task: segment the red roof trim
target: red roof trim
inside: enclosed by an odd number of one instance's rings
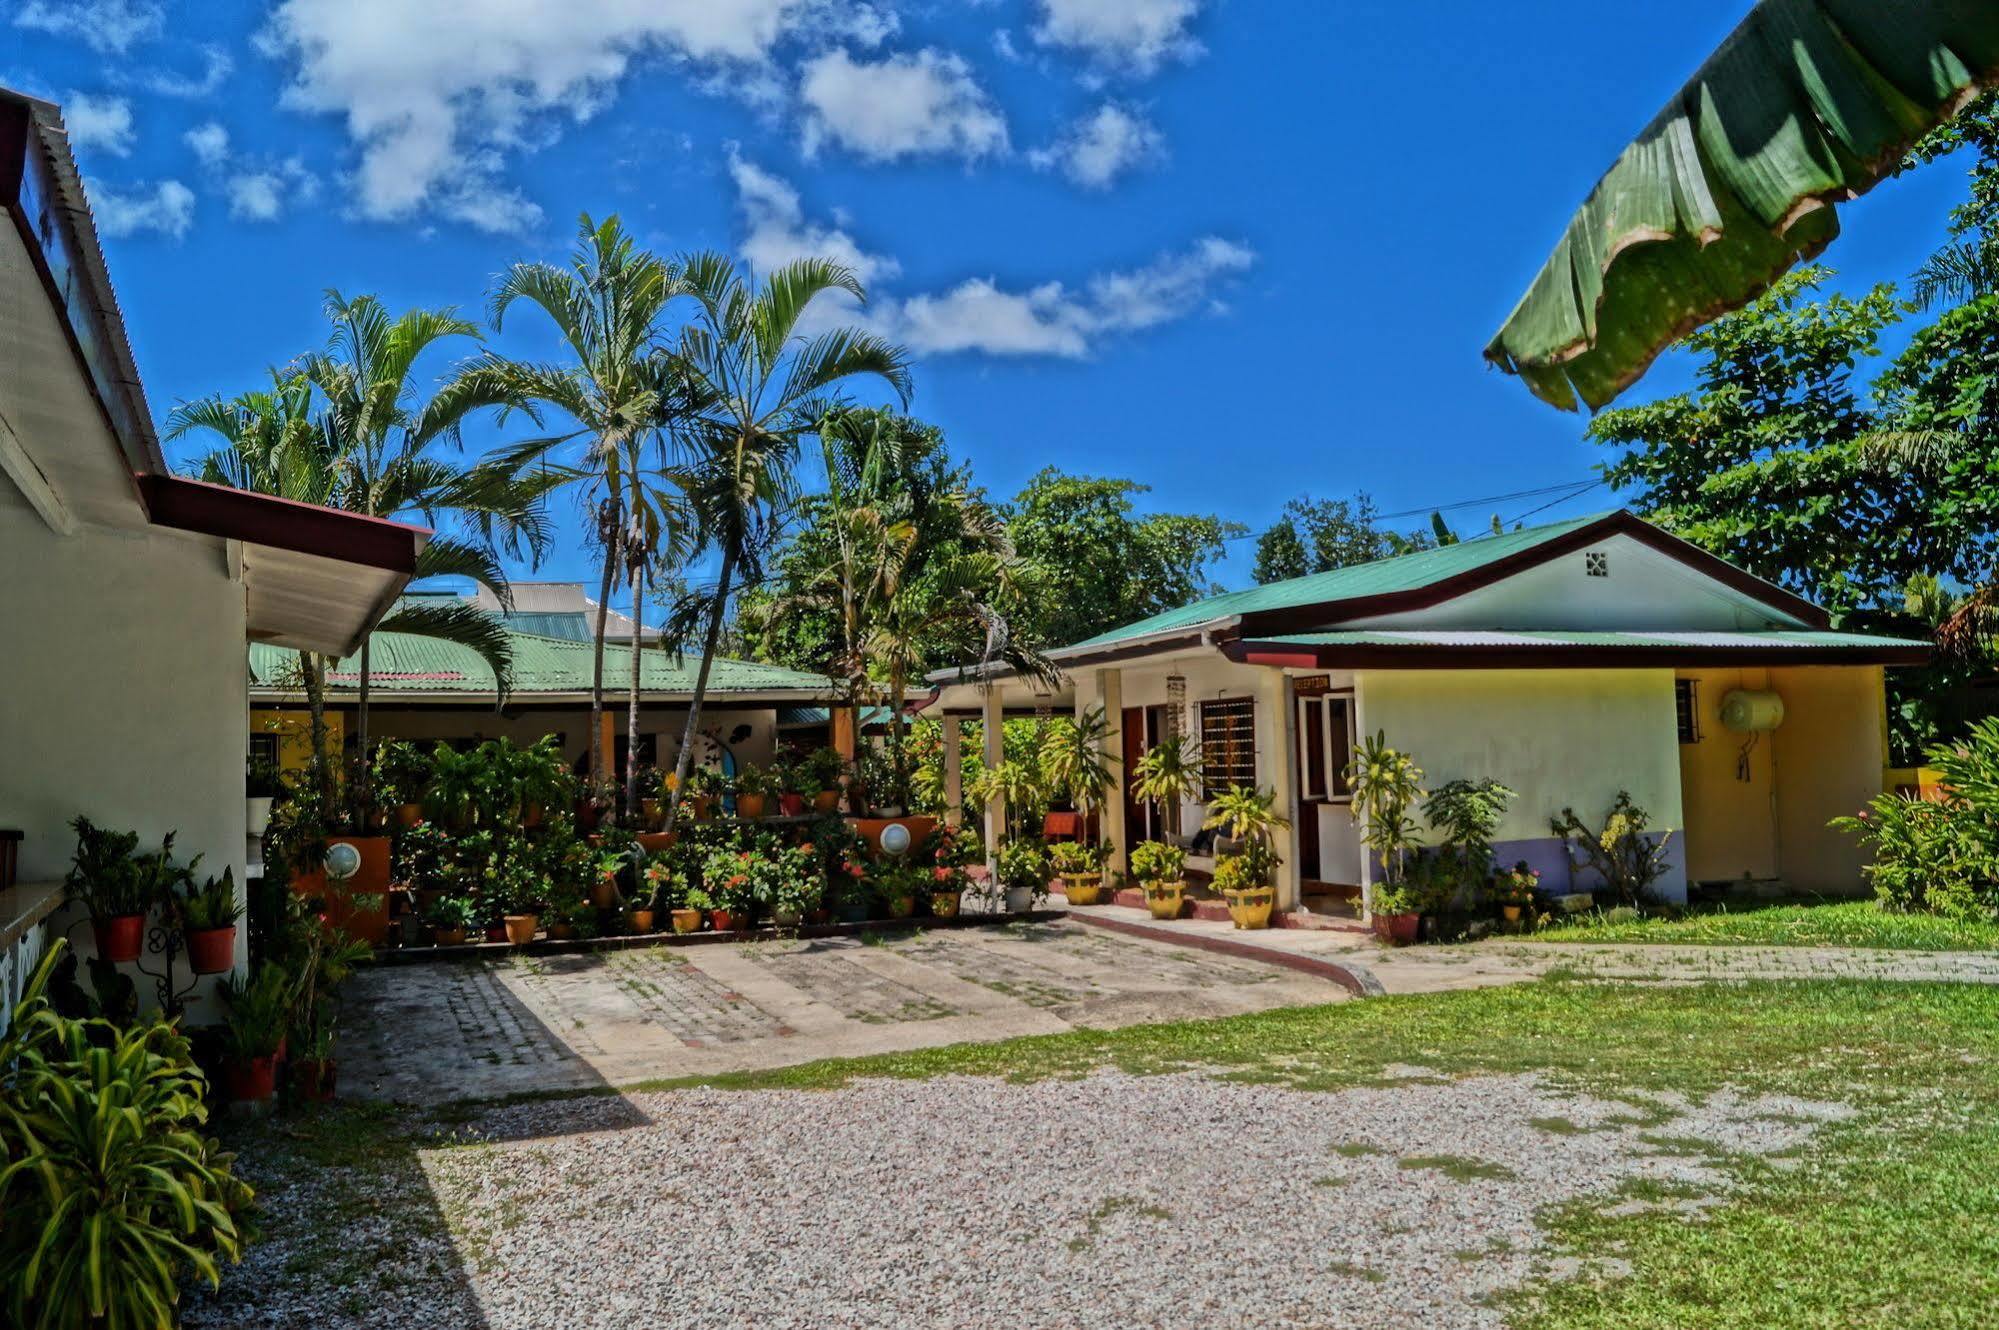
[[[1429,608],[1585,548],[1611,535],[1625,535],[1724,585],[1815,628],[1828,628],[1831,620],[1823,609],[1664,531],[1625,509],[1562,535],[1420,588],[1245,614],[1238,632],[1243,638],[1285,635],[1376,616]]]
[[[152,524],[347,562],[405,575],[415,574],[417,555],[432,533],[425,528],[175,476],[147,475],[137,478]]]

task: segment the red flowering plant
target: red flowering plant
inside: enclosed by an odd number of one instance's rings
[[[756,881],[767,870],[763,856],[757,850],[719,849],[712,852],[704,863],[702,875],[703,887],[714,908],[734,913],[746,912],[756,899]]]

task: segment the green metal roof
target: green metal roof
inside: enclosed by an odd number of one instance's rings
[[[1605,519],[1612,513],[1601,512],[1541,526],[1465,540],[1458,543],[1228,593],[1171,610],[1077,643],[1067,649],[1094,648],[1177,629],[1190,629],[1239,615],[1415,590],[1452,578]]]
[[[1443,649],[1529,647],[1605,647],[1725,649],[1852,649],[1860,652],[1884,649],[1929,649],[1928,641],[1829,631],[1803,630],[1670,631],[1628,632],[1514,630],[1333,630],[1256,638],[1259,643],[1327,647],[1352,646],[1428,647]]]
[[[777,725],[782,728],[816,726],[830,723],[831,715],[830,708],[825,706],[788,706],[777,709]],[[891,715],[889,707],[876,706],[863,709],[859,722],[863,728],[887,724]]]
[[[495,679],[482,659],[467,647],[431,638],[380,631],[371,638],[371,690],[376,694],[455,692],[491,695]],[[510,630],[513,646],[514,695],[589,693],[593,669],[592,644]],[[824,677],[754,662],[716,658],[707,684],[711,693],[803,692],[824,697],[833,687]],[[641,684],[644,692],[691,693],[701,658],[654,648],[640,651]],[[252,687],[297,687],[296,652],[255,642],[249,647]],[[604,677],[608,689],[624,690],[630,677],[630,647],[612,642],[605,647]],[[359,657],[347,657],[329,671],[329,690],[338,693],[358,687]]]

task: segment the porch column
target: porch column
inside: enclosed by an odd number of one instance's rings
[[[1269,718],[1267,731],[1273,746],[1267,766],[1275,811],[1290,823],[1289,829],[1277,831],[1275,838],[1279,859],[1273,881],[1276,892],[1276,909],[1282,911],[1296,908],[1300,905],[1297,820],[1300,814],[1293,771],[1296,750],[1295,713],[1290,677],[1279,669],[1265,669],[1257,687],[1259,709]]]
[[[961,718],[946,714],[941,721],[944,768],[944,798],[946,809],[945,818],[948,826],[957,827],[962,823],[962,771]]]
[[[1363,924],[1372,924],[1375,874],[1374,853],[1363,844],[1360,853],[1360,919]],[[1366,690],[1365,675],[1356,672],[1353,682],[1353,710],[1354,732],[1358,740],[1364,741],[1369,733],[1365,698]],[[1355,824],[1357,832],[1364,836],[1366,831],[1366,821],[1356,819]]]
[[[983,695],[983,751],[985,766],[989,772],[998,768],[1004,761],[1004,706],[999,688],[988,685]],[[989,871],[996,867],[996,855],[1005,832],[1004,803],[996,791],[989,795],[983,814],[983,827]]]
[[[832,705],[829,711],[832,747],[850,764],[856,755],[857,741],[857,709],[850,705]]]
[[[1103,744],[1103,755],[1113,775],[1113,782],[1106,796],[1106,805],[1100,812],[1102,834],[1112,850],[1107,871],[1120,876],[1128,871],[1126,859],[1125,793],[1130,775],[1123,769],[1121,671],[1117,669],[1097,670],[1097,700],[1103,706],[1106,728]],[[1079,714],[1084,705],[1078,689]]]

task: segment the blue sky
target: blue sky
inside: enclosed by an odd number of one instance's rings
[[[723,248],[763,263],[818,249],[857,263],[876,296],[867,316],[916,351],[915,413],[938,423],[992,492],[1008,496],[1042,465],[1142,480],[1157,507],[1217,513],[1261,528],[1292,495],[1370,492],[1390,512],[1586,479],[1597,457],[1578,418],[1545,408],[1478,354],[1599,172],[1749,8],[1747,0],[1625,7],[1578,0],[1518,4],[1236,0],[370,0],[8,0],[0,27],[0,82],[64,102],[154,411],[212,391],[236,392],[323,337],[322,289],[480,311],[491,276],[517,257],[562,257],[579,212],[619,212],[655,248]],[[1940,236],[1963,173],[1946,165],[1893,183],[1846,210],[1846,235],[1829,254],[1847,288],[1904,276]],[[1630,397],[1639,401],[1685,383],[1685,366],[1665,362]],[[496,344],[524,357],[551,349],[526,319]],[[1471,528],[1539,505],[1521,499],[1453,515]],[[582,577],[590,561],[572,542],[539,575]],[[1247,581],[1250,545],[1241,542],[1221,578]],[[1611,505],[1602,489],[1549,516]]]

